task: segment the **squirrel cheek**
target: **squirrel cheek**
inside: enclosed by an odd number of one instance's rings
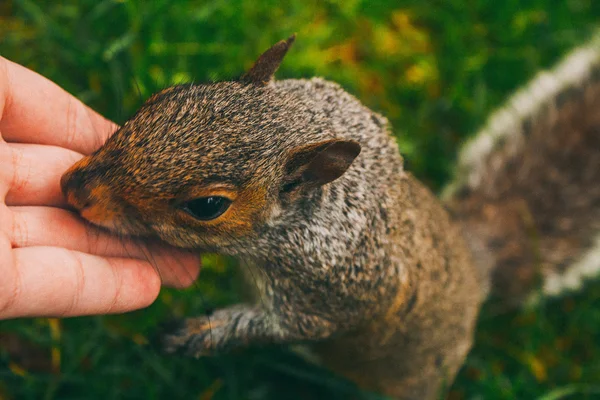
[[[267,191],[260,187],[252,186],[240,191],[238,197],[229,210],[218,220],[219,224],[219,231],[225,233],[225,236],[234,237],[247,236],[251,235],[255,231],[256,227],[264,222],[268,207],[267,196]]]
[[[116,214],[102,210],[97,207],[90,207],[81,211],[80,214],[83,218],[95,224],[103,227],[108,229],[112,231],[123,231],[123,229],[118,222],[120,218],[116,218]]]
[[[119,231],[123,232],[123,226],[122,222],[126,218],[121,207],[112,200],[112,195],[110,189],[104,185],[100,185],[91,189],[89,192],[89,198],[85,206],[79,209],[80,215],[87,220],[95,224],[106,228],[110,230]]]

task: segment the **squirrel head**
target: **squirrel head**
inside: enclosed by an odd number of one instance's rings
[[[273,223],[286,207],[291,207],[312,191],[341,177],[360,152],[360,145],[354,141],[338,138],[328,128],[328,121],[314,120],[308,107],[291,94],[276,89],[271,81],[284,56],[294,40],[294,36],[278,43],[262,54],[249,71],[236,81],[170,87],[154,95],[96,152],[82,159],[64,174],[60,185],[68,201],[86,220],[117,232],[139,236],[156,236],[178,247],[210,249],[234,248],[243,238],[250,238]]]

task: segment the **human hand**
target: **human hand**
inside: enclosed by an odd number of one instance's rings
[[[60,188],[60,176],[79,159],[97,149],[117,127],[87,107],[53,83],[28,69],[0,57],[0,319],[29,316],[68,316],[125,312],[147,306],[157,297],[162,282],[168,285],[181,287],[190,285],[199,272],[199,256],[160,244],[149,245],[132,240],[124,240],[88,224],[68,210]]]

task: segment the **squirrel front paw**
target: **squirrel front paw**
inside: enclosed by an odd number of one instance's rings
[[[158,343],[162,350],[168,353],[178,353],[198,358],[212,355],[246,345],[270,343],[280,340],[281,330],[274,316],[252,306],[238,305],[216,311],[210,315],[170,322],[164,325],[158,339]]]
[[[160,331],[158,339],[158,343],[161,350],[168,354],[173,354],[177,353],[196,358],[213,355],[218,348],[217,343],[222,341],[223,333],[221,328],[227,321],[216,320],[211,316],[203,316],[201,317],[170,321],[162,325]]]

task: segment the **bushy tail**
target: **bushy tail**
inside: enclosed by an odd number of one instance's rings
[[[511,98],[505,106],[491,116],[483,130],[464,148],[460,156],[457,180],[445,190],[444,199],[450,209],[464,226],[469,243],[484,274],[490,277],[492,294],[513,302],[522,302],[540,286],[540,293],[551,295],[579,287],[586,277],[600,275],[600,31],[589,42],[570,53],[554,69],[540,74]]]

